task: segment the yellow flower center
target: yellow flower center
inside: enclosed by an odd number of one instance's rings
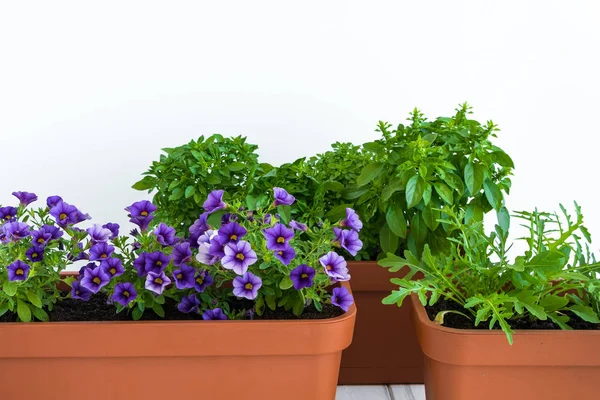
[[[176,275],[177,280],[178,279],[182,279],[182,274],[180,273]]]
[[[334,268],[330,265],[327,265],[326,268],[329,272],[330,271]]]
[[[253,288],[253,285],[250,283],[248,283],[244,285],[245,289],[250,290],[254,289]]]
[[[283,255],[283,250],[282,252],[281,250],[276,253],[279,255]]]
[[[32,259],[34,259],[38,257],[38,253],[32,253]]]
[[[230,236],[230,240],[237,240],[237,235],[233,234]]]
[[[10,220],[11,218],[11,216],[10,215],[6,215],[5,218],[6,220]]]
[[[94,279],[93,277],[93,281],[95,284],[99,284],[101,283],[101,279],[99,277],[95,277]]]
[[[23,269],[19,268],[18,268],[15,273],[17,274],[15,275],[24,275],[24,273]]]
[[[61,213],[59,216],[59,220],[62,220],[67,218],[67,215],[65,213]]]
[[[239,252],[236,256],[236,258],[243,261],[245,258],[244,254],[240,253]]]
[[[163,281],[162,279],[157,277],[157,278],[154,279],[154,283],[161,285],[162,285]]]
[[[128,298],[130,297],[130,293],[128,291],[124,291],[123,294],[124,297]]]
[[[285,238],[280,236],[280,237],[277,238],[277,243],[285,243]]]
[[[112,268],[108,271],[112,274],[110,275],[115,275],[116,273],[116,269],[114,268]]]
[[[140,214],[145,217],[148,216],[148,212],[146,211],[142,211]]]
[[[80,291],[78,290],[76,290],[75,293],[78,297],[80,295]]]
[[[107,254],[103,254],[99,257],[104,259],[108,257],[108,255]]]
[[[161,267],[163,263],[160,261],[156,261],[156,265],[160,267],[160,265]]]
[[[45,239],[44,241],[44,238],[39,238],[38,241],[38,243],[44,243]]]
[[[200,285],[204,284],[203,283],[203,279],[200,277],[199,276],[196,280],[196,282]]]
[[[301,273],[301,278],[306,279],[308,278],[308,274],[304,273],[302,275]]]

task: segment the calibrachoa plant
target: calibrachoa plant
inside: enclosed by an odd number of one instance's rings
[[[178,235],[174,228],[155,220],[156,207],[149,201],[139,201],[125,208],[132,223],[138,226],[127,236],[119,236],[118,224],[94,225],[84,230],[73,226],[90,218],[57,196],[48,197],[47,207],[34,210],[25,208],[38,197],[30,193],[14,192],[21,202],[19,207],[0,207],[0,215],[5,222],[1,229],[0,264],[0,314],[16,311],[21,321],[48,320],[47,312],[63,296],[57,288],[61,271],[74,262],[82,263],[78,277],[64,280],[71,286],[70,297],[85,302],[98,293],[104,293],[119,312],[129,312],[136,321],[149,309],[160,317],[165,315],[163,306],[168,299],[175,301],[180,312],[197,314],[203,318],[217,320],[243,318],[254,315],[262,315],[266,307],[272,310],[282,308],[299,316],[308,305],[321,312],[324,303],[330,303],[347,312],[354,299],[346,288],[336,284],[350,279],[343,253],[355,254],[363,247],[357,233],[362,224],[353,210],[348,209],[347,218],[336,223],[322,222],[312,227],[296,220],[285,223],[281,215],[289,216],[296,199],[284,189],[275,187],[271,204],[262,209],[246,210],[247,199],[224,202],[224,190],[213,190],[203,204],[204,212],[189,228],[189,233]]]

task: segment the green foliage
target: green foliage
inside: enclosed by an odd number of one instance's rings
[[[590,234],[583,224],[583,218],[579,206],[575,203],[576,218],[572,218],[561,204],[561,214],[541,212],[517,212],[515,216],[523,222],[529,234],[519,240],[526,242],[529,249],[510,262],[506,254],[511,247],[507,245],[509,218],[508,211],[502,211],[501,221],[490,235],[485,234],[482,223],[464,223],[464,212],[456,213],[447,206],[440,211],[447,216],[439,221],[448,227],[449,232],[458,232],[457,236],[449,238],[452,243],[450,254],[433,255],[429,246],[425,244],[422,257],[418,258],[413,251],[406,251],[403,258],[390,253],[379,264],[395,272],[407,265],[411,272],[403,279],[392,279],[400,287],[383,300],[383,304],[396,304],[400,306],[405,298],[413,293],[418,294],[423,305],[433,305],[441,298],[452,300],[464,308],[464,312],[470,314],[475,326],[485,322],[491,329],[498,326],[506,333],[508,341],[512,344],[513,337],[510,321],[521,319],[538,320],[551,320],[563,329],[569,329],[569,316],[574,314],[587,322],[600,323],[600,283],[598,276],[600,265],[589,251]],[[415,281],[409,279],[419,271],[425,278]]]

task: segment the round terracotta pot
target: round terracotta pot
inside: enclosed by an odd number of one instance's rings
[[[0,385],[3,399],[120,400],[204,398],[209,399],[249,399],[334,400],[342,350],[351,343],[357,307],[353,305],[344,315],[335,318],[318,320],[186,321],[0,323]],[[346,281],[343,286],[351,290]]]
[[[513,346],[509,345],[504,333],[499,330],[462,330],[443,327],[432,322],[418,299],[415,295],[411,304],[418,339],[425,355],[425,387],[427,400],[523,400],[542,399],[546,400],[585,399],[596,399],[600,390],[600,331],[526,330],[515,330]]]

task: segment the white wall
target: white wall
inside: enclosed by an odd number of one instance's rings
[[[327,149],[335,141],[363,142],[377,137],[373,128],[379,119],[400,122],[415,105],[432,117],[451,114],[458,102],[469,101],[475,108],[475,118],[497,122],[502,130],[498,143],[514,158],[517,167],[509,209],[556,208],[558,203],[577,199],[583,207],[590,230],[600,237],[600,210],[597,206],[598,182],[597,115],[600,104],[600,23],[600,3],[593,1],[306,1],[253,1],[187,2],[111,1],[93,2],[74,1],[0,2],[0,203],[13,202],[9,192],[26,189],[44,196],[57,193],[101,221],[127,221],[122,208],[144,195],[129,188],[163,147],[178,145],[202,134],[248,135],[250,141],[259,144],[263,160],[277,164]]]

